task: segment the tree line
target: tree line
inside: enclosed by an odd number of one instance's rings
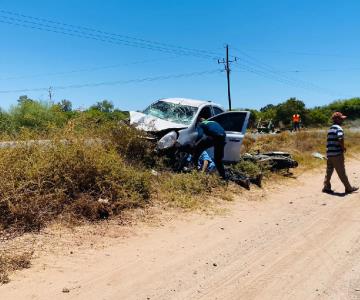
[[[103,100],[98,102],[84,110],[80,110],[74,109],[71,101],[67,100],[62,100],[58,102],[47,102],[35,100],[24,95],[19,97],[16,104],[6,111],[0,108],[0,134],[16,134],[23,129],[40,132],[45,132],[57,129],[62,128],[71,121],[82,127],[97,126],[107,122],[116,122],[128,118],[128,112],[116,109],[111,101]],[[348,116],[349,120],[360,119],[360,98],[354,98],[335,101],[327,105],[311,108],[307,108],[304,102],[295,98],[291,98],[277,105],[269,104],[259,109],[249,109],[251,112],[249,127],[255,128],[260,121],[267,121],[271,120],[275,126],[282,125],[286,127],[291,125],[291,119],[293,114],[300,114],[303,126],[310,127],[314,127],[325,126],[329,124],[331,115],[334,111],[340,111]]]
[[[286,127],[291,125],[293,114],[300,114],[303,126],[310,127],[328,126],[331,121],[332,112],[339,111],[348,116],[348,120],[355,120],[360,118],[360,98],[354,98],[335,101],[327,105],[321,106],[317,106],[313,108],[307,108],[304,102],[295,98],[291,98],[277,105],[269,104],[263,107],[258,110],[250,108],[251,114],[249,126],[253,128],[261,121],[267,121],[271,120],[277,126],[282,125]]]
[[[56,129],[62,128],[72,120],[78,125],[86,127],[93,126],[97,126],[103,123],[122,120],[128,117],[128,113],[115,108],[113,104],[107,100],[102,100],[91,106],[85,110],[73,109],[72,102],[68,100],[62,100],[56,103],[40,101],[32,99],[25,95],[19,97],[16,104],[6,111],[0,108],[0,133],[13,135],[24,129],[39,132],[47,132]]]

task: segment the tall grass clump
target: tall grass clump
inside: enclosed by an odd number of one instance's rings
[[[0,285],[8,283],[10,281],[9,277],[9,273],[14,272],[12,271],[19,270],[29,268],[31,264],[30,261],[33,254],[33,253],[28,251],[24,251],[21,253],[8,253],[7,251],[1,250],[0,253]]]
[[[91,142],[79,138],[52,140],[50,144],[43,145],[35,144],[25,144],[12,148],[0,149],[0,171],[3,175],[0,180],[0,228],[4,229],[13,228],[26,231],[40,228],[61,214],[66,214],[91,220],[108,217],[109,215],[118,213],[125,208],[140,206],[145,204],[150,199],[150,178],[147,172],[142,169],[135,169],[127,164],[112,145],[95,141]]]
[[[246,160],[241,159],[238,163],[232,166],[233,170],[237,171],[246,175],[249,177],[255,177],[259,175],[260,174],[268,173],[269,169],[267,165],[261,165],[256,163],[252,161]]]
[[[220,187],[222,184],[220,178],[215,174],[207,174],[195,171],[191,173],[166,174],[161,178],[161,182],[158,188],[161,194],[161,198],[169,205],[173,207],[178,207],[186,209],[193,209],[201,206],[205,204],[215,188]]]
[[[149,168],[152,167],[161,167],[161,158],[155,154],[155,141],[151,141],[145,132],[140,131],[130,126],[123,125],[123,126],[114,125],[110,125],[107,129],[107,134],[105,139],[110,139],[110,142],[114,145],[116,149],[125,159],[128,163],[134,166],[140,166]]]

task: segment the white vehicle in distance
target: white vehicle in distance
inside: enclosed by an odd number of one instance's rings
[[[158,100],[150,105],[142,112],[130,111],[130,124],[141,130],[152,133],[159,138],[157,145],[157,150],[165,152],[181,151],[185,152],[197,139],[198,134],[196,128],[200,116],[204,115],[212,115],[209,119],[217,122],[226,130],[226,143],[224,151],[224,162],[237,162],[240,158],[240,150],[250,116],[250,112],[246,111],[227,111],[220,105],[210,101],[206,101],[181,98],[167,98]],[[208,153],[212,156],[212,148]]]

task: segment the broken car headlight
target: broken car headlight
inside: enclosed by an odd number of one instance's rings
[[[160,150],[162,150],[170,148],[174,146],[177,140],[177,134],[175,131],[171,131],[165,135],[159,140],[157,144],[157,148]]]

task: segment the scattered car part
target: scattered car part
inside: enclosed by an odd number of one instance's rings
[[[313,157],[323,160],[327,159],[326,156],[325,156],[318,152],[313,152],[312,155]]]
[[[243,157],[244,160],[249,160],[265,166],[266,165],[268,166],[271,171],[279,170],[284,169],[296,168],[298,166],[298,162],[291,157],[290,153],[277,151],[273,151],[275,152],[269,152],[261,154],[262,153],[252,154],[246,153]]]
[[[258,122],[257,127],[257,132],[260,133],[266,133],[275,132],[275,127],[273,123],[272,119],[263,121],[261,118]]]

